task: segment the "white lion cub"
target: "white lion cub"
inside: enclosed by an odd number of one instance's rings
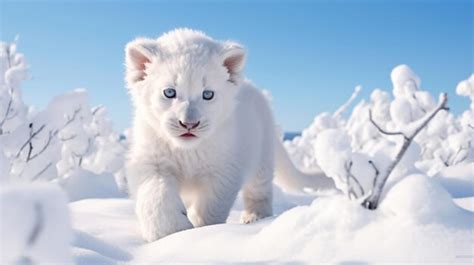
[[[242,77],[246,54],[242,46],[230,41],[223,42],[215,41],[201,32],[187,29],[176,29],[156,39],[139,38],[126,45],[126,81],[134,104],[134,116],[131,143],[127,164],[127,178],[131,194],[135,197],[137,214],[143,236],[148,241],[153,241],[170,234],[189,228],[225,222],[236,197],[242,187],[245,210],[240,218],[244,224],[272,215],[272,184],[275,159],[283,164],[282,174],[293,175],[298,174],[289,161],[276,135],[275,125],[270,107],[261,92]],[[292,180],[281,179],[281,183],[292,185]]]

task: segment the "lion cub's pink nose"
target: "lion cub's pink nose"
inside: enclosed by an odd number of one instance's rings
[[[199,126],[200,122],[200,121],[194,123],[190,122],[183,122],[180,120],[179,119],[179,124],[184,128],[190,130],[188,129],[193,129]]]

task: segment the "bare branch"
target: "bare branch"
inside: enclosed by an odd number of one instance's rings
[[[13,96],[14,92],[13,87],[10,87],[9,85],[9,96],[10,96],[9,100],[7,104],[7,107],[5,111],[4,116],[0,121],[0,135],[3,134],[3,127],[6,121],[11,119],[15,117],[17,114],[18,113],[13,113],[13,106],[12,108],[13,102]],[[7,46],[6,51],[8,66],[6,70],[10,69],[11,67],[11,57],[10,48],[8,47]],[[12,111],[13,115],[10,114]]]
[[[37,179],[45,172],[46,172],[46,170],[52,166],[52,162],[49,162],[46,166],[35,175],[31,180],[32,181],[36,180]]]
[[[372,166],[374,170],[374,174],[373,185],[375,188],[376,182],[377,180],[380,172],[372,160],[369,160],[368,163],[372,165],[370,166]]]
[[[347,163],[345,166],[346,174],[346,180],[348,187],[348,195],[353,194],[354,198],[358,199],[357,198],[360,196],[357,196],[351,184],[350,179],[352,179],[359,189],[361,193],[361,197],[365,195],[365,192],[362,186],[358,180],[352,173],[351,171],[353,164],[353,163],[351,160],[348,165]]]
[[[26,142],[21,146],[15,157],[16,158],[18,158],[23,150],[27,147],[34,137],[40,133],[45,127],[47,125],[43,124],[38,130],[31,134],[30,135]]]
[[[27,160],[28,162],[31,156],[31,154],[33,150],[33,146],[31,140],[28,145],[29,147],[27,158]],[[33,123],[30,123],[29,126],[30,131],[29,136],[31,139],[33,132]]]
[[[20,157],[22,151],[28,146],[30,147],[26,162],[28,162],[33,159],[37,157],[46,150],[49,145],[54,137],[56,137],[59,132],[73,122],[76,118],[78,113],[80,112],[81,108],[79,108],[74,111],[72,116],[68,118],[64,125],[60,128],[49,132],[48,138],[46,142],[37,154],[31,155],[31,153],[33,149],[32,141],[46,126],[46,124],[44,124],[37,130],[33,132],[30,132],[30,135],[26,142],[23,144],[17,153],[15,157],[15,158],[19,158],[19,155]],[[30,129],[32,129],[34,124],[30,123]]]
[[[373,120],[372,114],[372,110],[370,108],[369,111],[369,119],[371,123],[375,126],[380,133],[387,135],[400,135],[406,137],[402,132],[390,132],[383,129]]]
[[[412,94],[412,98],[418,103],[420,108],[423,113],[427,113],[427,112],[421,105],[417,97],[416,98],[416,94]]]
[[[12,118],[12,117],[9,116],[11,111],[12,111],[13,96],[12,92],[9,93],[10,97],[7,106],[7,108],[4,114],[4,116],[0,122],[0,132],[4,130],[2,129],[6,121]],[[13,117],[16,115],[15,113]]]
[[[52,140],[55,135],[50,131],[48,137],[47,142],[43,145],[42,149],[35,154],[27,157],[27,161],[25,162],[28,162],[33,159],[34,159],[43,153],[49,146]]]
[[[444,110],[448,111],[449,109],[450,108],[446,107],[447,99],[447,94],[443,92],[440,96],[440,101],[434,110],[433,110],[417,121],[414,122],[415,125],[417,125],[415,130],[409,135],[407,135],[407,137],[413,139],[437,114],[439,111]]]
[[[63,126],[62,128],[58,129],[55,133],[55,134],[59,133],[59,131],[65,128],[70,124],[76,119],[77,115],[81,110],[82,108],[80,107],[76,109],[75,109],[73,113],[72,117],[68,117],[66,122]]]
[[[408,126],[416,126],[412,132],[408,133],[396,132],[388,133],[388,135],[400,135],[404,136],[404,140],[402,145],[399,150],[395,158],[392,162],[387,168],[381,175],[377,174],[374,183],[372,194],[361,204],[365,207],[372,210],[376,209],[378,206],[381,194],[382,194],[383,188],[388,178],[394,169],[398,164],[401,160],[403,156],[408,149],[411,143],[416,136],[433,118],[439,111],[449,109],[446,107],[447,99],[447,94],[443,92],[440,96],[439,102],[436,108],[417,121],[416,121]],[[369,116],[372,123],[378,128],[381,133],[387,134],[372,120],[370,112],[369,111]]]
[[[99,110],[103,109],[104,107],[103,105],[99,105],[99,106],[93,108],[92,113],[93,116],[95,116]]]

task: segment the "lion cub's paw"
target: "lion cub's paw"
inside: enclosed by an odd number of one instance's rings
[[[254,212],[249,212],[245,211],[241,214],[240,221],[241,223],[246,224],[252,223],[269,216],[269,215],[262,214]]]

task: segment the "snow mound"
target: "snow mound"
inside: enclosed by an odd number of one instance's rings
[[[64,263],[71,262],[70,244],[72,241],[72,234],[70,226],[66,196],[62,190],[56,185],[48,184],[31,184],[29,185],[9,185],[0,189],[0,211],[1,215],[0,228],[0,264],[15,264],[21,260],[29,260],[35,263],[41,264],[50,263]]]
[[[452,202],[450,196],[436,180],[420,174],[414,174],[408,176],[388,190],[383,202],[377,211],[367,210],[354,201],[350,201],[342,195],[333,195],[325,197],[300,197],[281,193],[277,195],[274,205],[276,216],[248,225],[239,224],[238,219],[242,209],[241,197],[236,203],[226,224],[222,224],[192,229],[176,233],[152,243],[147,243],[141,238],[133,207],[133,202],[127,199],[91,199],[70,203],[76,232],[75,247],[73,251],[77,264],[113,264],[196,263],[285,262],[298,262],[310,264],[324,263],[391,262],[437,262],[445,263],[470,262],[466,257],[474,246],[471,237],[474,214],[459,207]]]
[[[127,195],[120,191],[113,174],[109,173],[96,174],[90,171],[79,169],[68,175],[63,179],[59,180],[58,182],[64,189],[68,195],[70,201],[75,201],[90,198],[115,198],[124,197]]]
[[[452,216],[458,216],[460,219],[452,221],[460,221],[463,215],[462,211],[453,201],[449,193],[441,186],[439,182],[434,179],[421,174],[414,174],[405,177],[388,191],[386,196],[382,201],[381,206],[383,210],[394,213],[408,221],[410,220],[422,223],[450,221],[448,219],[457,219]]]
[[[442,169],[438,174],[433,177],[435,179],[450,193],[452,197],[456,198],[469,197],[474,197],[474,163],[466,163],[464,164],[460,164]]]

